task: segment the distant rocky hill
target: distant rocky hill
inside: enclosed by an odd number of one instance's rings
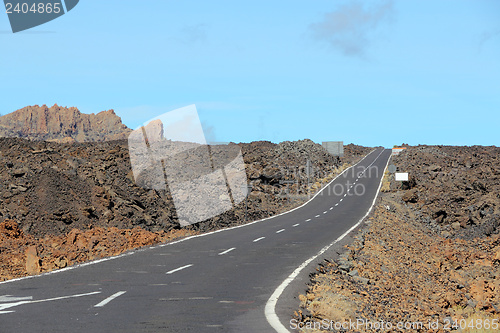
[[[131,131],[128,127],[121,122],[121,118],[115,114],[114,110],[103,111],[96,114],[84,114],[74,107],[61,107],[56,104],[51,107],[44,105],[27,106],[12,113],[0,117],[0,137],[18,137],[38,141],[75,142],[95,142],[126,139]]]

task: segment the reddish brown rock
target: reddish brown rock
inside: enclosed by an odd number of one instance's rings
[[[15,221],[11,220],[6,220],[0,223],[0,240],[3,238],[12,238],[16,239],[22,237],[23,237],[23,233],[19,228],[18,224]]]
[[[38,257],[38,253],[36,247],[37,246],[29,246],[26,250],[25,254],[26,260],[26,270],[27,274],[32,275],[40,273],[40,258]]]
[[[418,197],[417,190],[415,189],[413,189],[408,191],[402,196],[402,200],[408,203],[415,203],[418,201]]]
[[[113,140],[126,139],[131,130],[121,122],[121,118],[116,115],[113,110],[103,111],[97,114],[84,114],[74,107],[61,107],[56,104],[50,108],[45,105],[41,106],[29,106],[6,115],[0,117],[0,137],[20,137],[34,140],[55,141],[63,143],[82,142],[92,142]]]
[[[494,258],[495,261],[500,261],[500,247],[499,247]]]

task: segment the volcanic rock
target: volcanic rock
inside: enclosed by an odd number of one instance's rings
[[[55,141],[63,143],[84,142],[91,142],[126,139],[131,130],[121,123],[121,118],[115,114],[113,110],[103,111],[96,114],[83,114],[77,108],[73,107],[68,108],[59,106],[56,104],[50,108],[45,105],[39,106],[29,106],[0,117],[0,137],[18,137],[33,140]]]
[[[409,147],[398,155],[392,157],[392,161],[399,169],[409,173],[415,181],[403,188],[388,174],[391,189],[380,195],[379,202],[365,227],[349,246],[349,256],[326,260],[311,277],[307,294],[299,296],[303,309],[295,316],[303,322],[321,322],[325,320],[344,321],[348,318],[364,318],[369,321],[402,322],[428,322],[432,320],[448,320],[452,323],[490,320],[500,315],[500,171],[499,166],[500,148],[475,146],[471,147],[420,146]],[[357,271],[358,275],[351,277],[340,270],[347,260],[352,266],[351,272]],[[420,332],[446,332],[442,328],[438,330],[424,329]],[[331,304],[343,304],[333,312]],[[367,329],[362,332],[375,332],[380,330]],[[370,280],[366,284],[361,278]]]
[[[35,245],[32,246],[28,247],[25,253],[26,259],[26,270],[29,275],[32,275],[40,273],[40,258],[38,257],[38,253]]]
[[[247,199],[225,212],[201,222],[182,228],[177,217],[172,196],[168,188],[152,189],[139,186],[136,182],[132,171],[128,140],[63,143],[43,141],[33,141],[20,138],[0,138],[0,281],[26,275],[28,269],[31,274],[53,270],[77,263],[121,253],[132,248],[149,245],[179,237],[241,224],[246,222],[271,216],[301,205],[317,188],[308,187],[305,169],[306,160],[310,159],[313,167],[310,182],[323,185],[347,165],[355,163],[372,149],[350,145],[355,152],[340,159],[327,153],[322,146],[309,140],[276,144],[269,142],[212,146],[211,151],[217,167],[222,167],[218,161],[234,158],[233,153],[241,149],[248,179],[254,186]],[[190,170],[197,171],[198,162],[188,163],[182,154],[178,160],[178,171]],[[152,127],[157,136],[161,136],[161,123]],[[285,183],[281,181],[290,179],[293,183]],[[169,145],[168,139],[161,142]]]
[[[415,184],[402,194],[402,201],[414,204],[414,209],[418,211],[421,222],[428,224],[440,232],[446,231],[457,237],[471,239],[499,232],[500,216],[499,194],[500,190],[500,148],[496,147],[476,146],[469,147],[453,146],[417,146],[409,147],[398,155],[393,157],[393,162],[399,169],[409,173]],[[391,187],[394,193],[398,188],[398,184],[391,179]]]

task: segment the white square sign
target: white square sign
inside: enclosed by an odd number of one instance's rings
[[[408,181],[408,173],[395,173],[395,180],[398,181]]]

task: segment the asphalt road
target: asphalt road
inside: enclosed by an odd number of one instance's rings
[[[256,223],[183,241],[141,250],[134,253],[56,273],[0,284],[0,333],[15,332],[190,332],[275,332],[267,320],[264,311],[266,304],[273,293],[294,270],[348,230],[362,218],[372,205],[391,152],[381,148],[372,152],[356,166],[337,178],[320,194],[304,206],[289,213]],[[298,308],[297,295],[305,290],[308,275],[323,258],[331,257],[341,247],[340,242],[310,263],[284,291],[276,305],[276,312],[282,325],[288,327],[292,312]],[[371,164],[369,169],[359,178],[360,173]]]

